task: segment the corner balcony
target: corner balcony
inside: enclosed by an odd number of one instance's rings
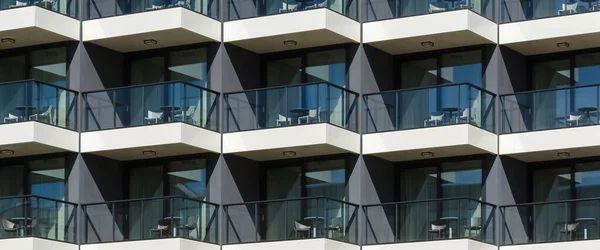
[[[501,224],[501,235],[500,250],[526,250],[549,249],[570,249],[589,250],[596,249],[600,241],[600,232],[598,226],[599,217],[598,210],[600,206],[600,198],[588,199],[567,200],[550,202],[528,203],[505,206],[500,206]]]
[[[62,152],[79,152],[79,136],[76,119],[77,111],[77,93],[60,87],[31,80],[26,80],[0,84],[0,138],[0,158],[35,155]]]
[[[525,92],[501,96],[500,100],[502,104],[502,132],[499,138],[500,142],[499,153],[526,162],[534,162],[571,157],[575,158],[593,156],[597,156],[600,149],[600,126],[593,126],[599,123],[598,117],[600,85],[585,86],[537,91]]]
[[[220,153],[221,137],[218,131],[218,106],[219,94],[210,90],[186,82],[167,82],[161,83],[89,92],[82,93],[85,105],[83,127],[81,135],[81,153],[89,153],[122,161],[140,159],[211,152]]]
[[[359,43],[361,39],[360,26],[358,19],[358,1],[346,0],[268,0],[260,2],[249,0],[233,0],[228,2],[228,6],[225,19],[229,21],[223,23],[223,41],[260,54],[322,46],[349,43]]]
[[[220,250],[217,239],[218,235],[218,219],[219,205],[195,199],[173,196],[165,197],[105,202],[101,203],[81,204],[84,216],[84,233],[81,250],[143,249],[152,250],[168,249],[179,250],[199,249],[214,250]]]
[[[77,205],[72,203],[38,196],[28,195],[30,196],[0,197],[0,218],[2,221],[2,232],[0,235],[0,248],[5,249],[34,250],[45,250],[49,249],[74,250],[78,249],[76,234],[77,216]]]
[[[495,242],[495,220],[496,206],[485,202],[469,198],[449,198],[432,200],[386,203],[363,206],[366,223],[366,240],[363,250],[409,250],[430,249],[471,250],[490,250],[497,249]]]
[[[367,0],[366,21],[363,25],[363,42],[388,53],[394,55],[484,44],[496,44],[498,40],[497,27],[495,21],[495,0],[431,0],[427,1],[415,0]],[[417,28],[398,28],[400,27],[419,27]]]
[[[462,84],[448,84],[432,87],[400,90],[363,95],[366,108],[365,121],[365,132],[363,136],[363,154],[376,156],[393,162],[416,160],[426,157],[432,157],[439,158],[457,156],[481,154],[497,154],[497,136],[495,132],[495,95],[472,84],[464,83]]]
[[[300,249],[325,250],[331,249],[348,250],[356,250],[361,249],[358,245],[358,205],[324,197],[309,197],[303,198],[263,201],[224,205],[225,219],[226,223],[223,250],[243,250],[284,249],[289,248]]]
[[[600,17],[600,6],[598,0],[564,1],[541,0],[533,5],[530,1],[510,0],[503,0],[503,6],[501,22],[499,29],[500,38],[499,43],[508,47],[524,55],[534,55],[592,48],[598,47],[597,38],[600,34],[600,29],[594,25],[580,25],[592,22]]]
[[[227,106],[225,118],[225,134],[223,134],[223,154],[234,154],[254,160],[261,161],[273,160],[294,157],[303,157],[344,153],[353,153],[358,154],[360,150],[360,136],[357,132],[357,110],[358,94],[327,82],[298,85],[251,90],[224,94],[225,102]]]
[[[0,38],[3,40],[0,44],[0,50],[60,42],[69,41],[78,41],[80,36],[80,24],[78,18],[78,14],[79,8],[78,1],[58,0],[15,0],[3,2],[0,6]]]
[[[108,0],[85,0],[86,5],[82,31],[82,38],[84,42],[88,42],[124,53],[129,52],[207,42],[221,42],[221,23],[218,19],[219,9],[219,1],[205,0],[140,0],[130,1]]]

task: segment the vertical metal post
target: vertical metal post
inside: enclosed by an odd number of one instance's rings
[[[116,232],[115,227],[116,222],[115,215],[116,213],[115,208],[115,204],[113,201],[112,205],[112,209],[111,207],[113,221],[112,222],[112,240],[115,241],[115,230]]]
[[[254,214],[255,220],[255,242],[259,242],[259,229],[258,212],[258,203],[256,203],[254,204],[255,208]]]
[[[395,130],[399,130],[400,128],[400,91],[397,91],[395,95],[395,107],[394,107],[396,119],[395,118],[396,122],[394,129]],[[382,96],[383,98],[383,95]]]
[[[398,230],[399,228],[399,218],[398,203],[397,203],[393,206],[395,206],[395,216],[394,214],[395,220],[395,225],[394,238],[394,242],[399,242],[399,235],[400,235]]]
[[[284,215],[284,239],[287,240],[288,233],[288,224],[287,226],[288,220],[288,200],[284,201],[284,210],[285,208]]]
[[[113,104],[113,128],[116,128],[117,114],[117,110],[116,112],[117,107],[116,94],[116,90],[112,90],[112,94],[113,98],[112,100]]]
[[[258,96],[260,92],[261,91],[257,90],[253,92],[255,92],[255,118],[256,122],[255,125],[255,129],[258,129],[259,127],[259,114],[260,112],[258,102]]]

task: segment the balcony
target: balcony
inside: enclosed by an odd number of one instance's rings
[[[499,43],[519,52],[524,55],[532,55],[584,49],[597,47],[596,41],[600,33],[600,29],[592,25],[580,25],[600,18],[600,6],[597,0],[573,1],[560,1],[542,0],[533,5],[531,1],[509,0],[503,0],[502,6],[505,6],[502,11],[501,23],[499,27],[500,39]]]
[[[358,154],[360,150],[360,136],[357,132],[357,110],[358,94],[326,82],[251,90],[224,94],[225,101],[227,108],[225,119],[225,133],[223,137],[223,153],[230,153],[258,161],[272,160],[293,157],[302,157],[345,153],[349,152]]]
[[[363,43],[368,44],[393,55],[460,47],[483,44],[496,44],[498,39],[497,26],[495,22],[495,5],[494,0],[431,0],[427,1],[415,0],[367,0],[366,21],[363,25]],[[419,27],[418,29],[402,28],[397,27]]]
[[[271,249],[287,249],[292,244],[298,249],[303,248],[315,250],[337,249],[344,250],[358,250],[358,226],[357,219],[358,205],[323,197],[310,197],[290,199],[252,202],[236,204],[224,205],[226,219],[224,244],[223,250],[248,250]]]
[[[348,0],[268,0],[261,2],[246,0],[233,0],[228,2],[227,14],[223,32],[224,41],[257,53],[266,53],[346,43],[359,43],[361,38],[360,31],[360,25],[358,21],[358,1]]]
[[[168,82],[153,84],[120,88],[82,93],[85,105],[84,116],[84,131],[81,135],[81,152],[94,154],[118,160],[129,160],[210,152],[220,152],[221,137],[218,131],[218,106],[219,94],[210,90],[191,84],[183,82]]]
[[[600,232],[598,226],[599,217],[598,208],[600,205],[600,198],[589,199],[567,200],[561,201],[520,204],[500,207],[502,219],[501,245],[500,249],[507,250],[520,249],[518,250],[549,249],[581,249],[579,250],[597,249],[600,237]]]
[[[80,30],[78,16],[79,7],[78,1],[60,0],[16,0],[3,2],[0,6],[0,38],[2,38],[0,45],[0,50],[67,41],[78,41],[80,36]]]
[[[4,249],[41,250],[54,249],[77,250],[78,246],[76,245],[77,205],[72,203],[31,195],[28,196],[0,197],[0,218],[2,221],[2,231],[0,234],[0,246]]]
[[[495,216],[496,206],[482,201],[468,198],[452,198],[432,200],[389,203],[363,206],[366,220],[366,240],[363,250],[383,250],[404,249],[408,250],[427,249],[441,249],[458,250],[481,249],[490,250],[497,249],[495,242]]]
[[[85,0],[86,5],[82,33],[82,41],[92,43],[121,52],[128,52],[206,42],[221,42],[221,24],[219,20],[219,1],[213,0],[136,0],[130,1],[108,0]]]
[[[0,86],[0,122],[2,123],[0,131],[0,150],[4,153],[0,154],[0,158],[43,154],[70,151],[77,152],[79,148],[79,137],[76,120],[77,108],[77,93],[60,87],[31,80],[1,83]]]
[[[81,204],[84,216],[84,235],[81,250],[143,249],[153,250],[158,249],[173,249],[178,250],[197,249],[216,250],[220,249],[218,243],[218,217],[219,205],[195,199],[173,196],[167,197],[140,199],[88,204]]]
[[[590,85],[586,86],[526,92],[500,96],[500,100],[502,104],[502,135],[500,135],[500,154],[507,155],[525,162],[532,162],[569,157],[580,157],[595,156],[600,148],[599,126],[593,126],[598,124],[598,116],[600,85]]]
[[[464,83],[462,84],[448,84],[432,87],[400,90],[363,95],[366,109],[365,122],[365,134],[363,134],[363,154],[376,156],[391,161],[405,161],[422,159],[427,153],[427,157],[447,157],[480,154],[497,154],[497,136],[495,132],[495,95],[472,84]]]

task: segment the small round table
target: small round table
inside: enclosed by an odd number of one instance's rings
[[[171,236],[176,237],[177,235],[177,228],[180,224],[180,222],[182,219],[182,217],[178,217],[176,216],[174,217],[166,217],[163,219],[167,220],[171,220],[171,224],[173,232],[173,235]]]
[[[174,106],[163,106],[159,108],[164,112],[164,116],[165,116],[167,121],[171,121],[171,115],[172,111],[175,111],[180,110],[180,107]]]
[[[591,222],[595,222],[597,220],[596,218],[586,217],[581,217],[583,218],[579,218],[575,219],[575,222],[578,222],[584,225],[584,239],[587,239],[587,224]]]
[[[15,109],[23,112],[24,118],[25,119],[29,120],[30,114],[31,116],[36,109],[37,108],[32,106],[18,105],[20,106],[16,106]]]
[[[319,223],[319,221],[323,221],[326,220],[322,217],[318,216],[307,216],[309,217],[305,217],[304,220],[309,220],[313,221],[313,238],[316,238],[317,236],[317,223]]]
[[[453,232],[451,222],[454,221],[458,221],[459,219],[458,217],[452,216],[446,216],[448,217],[444,217],[440,218],[440,221],[447,221],[447,222],[449,229],[449,239],[452,239],[452,234]]]
[[[303,108],[295,108],[288,111],[293,114],[294,114],[299,125],[300,121],[297,119],[304,116],[307,116],[309,112],[309,109]]]
[[[445,1],[453,3],[452,4],[452,8],[456,7],[455,6],[455,2],[461,1],[459,0],[443,0]]]
[[[440,110],[446,113],[449,113],[449,122],[451,123],[453,120],[455,111],[457,113],[459,110],[459,108],[455,107],[445,107]]]
[[[597,111],[597,108],[595,107],[582,107],[577,110],[585,113],[588,120],[588,123],[591,123],[591,117],[590,113],[593,112]]]
[[[18,224],[20,228],[19,231],[20,236],[26,236],[25,234],[25,230],[29,224],[30,226],[32,222],[32,218],[26,217],[15,217],[10,219],[13,223]]]

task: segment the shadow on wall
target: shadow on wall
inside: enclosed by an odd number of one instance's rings
[[[83,48],[85,49],[79,52],[83,53],[81,63],[81,72],[85,72],[85,83],[82,87],[81,92],[120,87],[124,86],[125,59],[123,54],[94,44],[84,43]]]

